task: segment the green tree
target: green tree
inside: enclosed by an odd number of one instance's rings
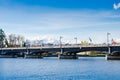
[[[7,41],[6,40],[4,31],[1,29],[0,30],[0,47],[4,47]]]

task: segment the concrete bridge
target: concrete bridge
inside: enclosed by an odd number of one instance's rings
[[[16,57],[20,56],[25,57],[29,56],[30,58],[30,56],[34,57],[32,56],[37,57],[43,57],[41,56],[43,52],[44,53],[61,53],[57,56],[59,56],[59,58],[70,58],[74,59],[72,58],[77,58],[77,57],[76,53],[80,52],[89,51],[99,51],[109,53],[111,53],[115,51],[120,51],[120,45],[111,45],[107,46],[109,45],[93,44],[95,45],[86,45],[84,46],[78,45],[62,46],[50,46],[34,47],[25,48],[27,47],[10,48],[1,48],[0,51],[0,55],[3,56],[9,56]],[[70,53],[70,54],[69,56],[65,55],[66,53]]]

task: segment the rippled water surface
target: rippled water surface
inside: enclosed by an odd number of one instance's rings
[[[53,58],[35,59],[26,59],[4,58],[0,58],[0,80],[120,80],[120,61],[107,61],[103,58],[105,57],[81,57],[77,60],[58,60],[57,58]]]

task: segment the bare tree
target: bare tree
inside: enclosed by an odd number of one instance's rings
[[[22,47],[24,43],[24,37],[20,35],[10,34],[8,37],[9,45],[12,47]]]

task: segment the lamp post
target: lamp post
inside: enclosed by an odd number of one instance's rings
[[[29,40],[26,40],[26,44],[27,54],[29,54],[29,49],[28,48],[30,47],[30,43]]]
[[[62,41],[61,41],[63,37],[61,35],[60,38],[60,44],[61,54],[63,54],[62,43]]]
[[[77,45],[77,37],[74,38],[76,43]]]
[[[107,41],[108,51],[109,55],[111,51],[110,48],[109,41],[109,37],[110,33],[107,33]]]
[[[61,35],[60,38],[60,48],[62,48],[62,41],[61,41],[63,37]]]
[[[110,33],[107,33],[107,44],[109,47],[109,37]]]

